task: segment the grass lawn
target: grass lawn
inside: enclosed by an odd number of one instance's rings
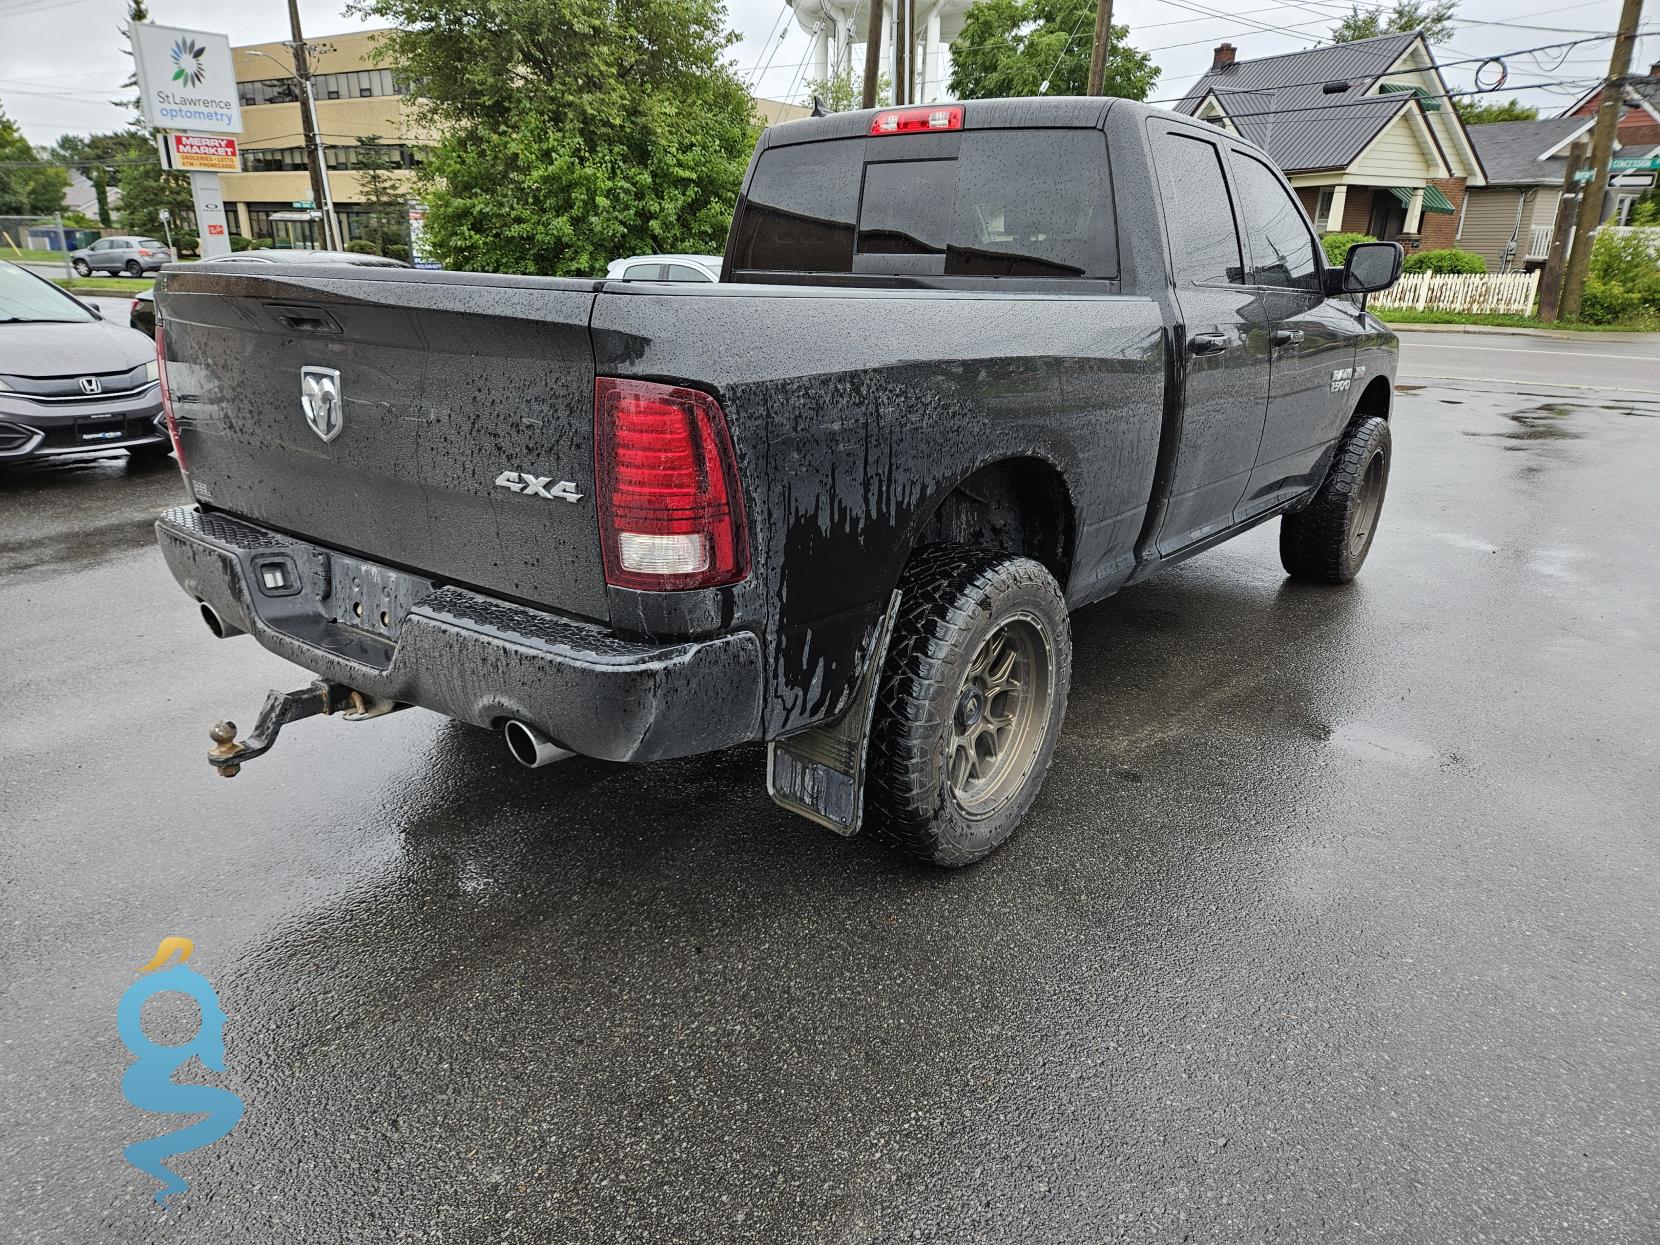
[[[1559,321],[1547,324],[1534,316],[1462,313],[1427,310],[1380,308],[1373,312],[1390,325],[1437,324],[1455,324],[1543,329],[1556,329],[1587,332],[1639,332],[1660,330],[1660,320],[1642,321],[1614,324],[1592,324],[1581,322]]]
[[[135,278],[95,276],[86,278],[76,277],[65,277],[53,278],[54,283],[65,289],[80,293],[87,293],[134,296],[140,292],[152,288],[154,281],[153,277]]]
[[[60,250],[38,250],[7,245],[0,243],[0,259],[45,263],[56,262],[62,264],[67,254]]]

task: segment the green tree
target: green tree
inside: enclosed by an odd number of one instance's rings
[[[417,104],[444,136],[429,153],[418,182],[428,208],[424,241],[448,267],[567,276],[602,272],[610,259],[633,252],[721,250],[756,131],[749,94],[730,68],[726,50],[733,42],[721,0],[638,0],[627,6],[596,6],[584,0],[530,0],[480,6],[473,0],[357,0],[351,11],[391,26],[382,46],[416,90]]]
[[[170,212],[173,231],[194,227],[194,204],[188,177],[185,173],[162,171],[158,159],[152,158],[141,163],[125,165],[119,171],[117,183],[122,196],[115,213],[120,228],[127,233],[164,237],[166,233],[159,212],[165,208]]]
[[[36,216],[55,212],[61,208],[64,190],[68,184],[68,175],[63,169],[45,163],[27,140],[17,125],[0,108],[0,215]]]
[[[1479,96],[1454,99],[1454,108],[1466,126],[1500,122],[1538,120],[1538,109],[1514,99],[1492,100]]]
[[[363,237],[384,254],[388,244],[408,247],[408,216],[409,180],[401,175],[403,165],[395,148],[385,145],[385,141],[379,134],[358,137],[351,167],[358,177],[360,190],[359,200],[368,211],[363,227]]]
[[[1377,8],[1362,9],[1358,4],[1352,6],[1349,14],[1330,30],[1330,40],[1334,43],[1350,42],[1393,33],[1419,31],[1430,44],[1445,43],[1454,35],[1456,26],[1457,0],[1397,0],[1393,8],[1386,12]]]
[[[815,98],[821,101],[828,112],[856,110],[862,106],[863,72],[855,72],[851,67],[828,79],[807,78],[800,104],[810,107]],[[892,98],[892,75],[882,74],[878,80],[876,98],[879,105],[885,98]]]
[[[968,9],[961,34],[953,45],[950,93],[958,99],[1051,95],[1081,95],[1086,93],[1096,0],[979,0]],[[1113,25],[1105,75],[1105,94],[1137,100],[1144,100],[1161,72],[1148,56],[1127,45],[1128,28]]]
[[[106,228],[113,224],[109,191],[117,183],[120,168],[125,164],[153,155],[153,150],[140,134],[130,130],[105,134],[81,135],[66,134],[60,137],[50,153],[54,161],[86,177],[92,184],[96,195],[98,223]]]

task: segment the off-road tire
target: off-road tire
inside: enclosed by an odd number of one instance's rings
[[[89,277],[92,272],[90,265],[84,259],[77,259],[72,261],[72,266],[77,275],[81,277]]]
[[[1280,535],[1280,554],[1283,567],[1293,578],[1322,584],[1342,584],[1354,580],[1367,556],[1381,518],[1391,459],[1391,436],[1388,421],[1376,416],[1357,419],[1348,428],[1322,486],[1306,509],[1283,516]]]
[[[902,576],[900,609],[880,680],[867,761],[865,822],[871,833],[916,858],[945,867],[961,867],[983,858],[1008,838],[1034,801],[1051,761],[1064,716],[1070,679],[1071,648],[1068,616],[1061,590],[1047,569],[1032,559],[958,545],[935,545],[920,549]],[[953,779],[953,763],[974,754],[962,745],[962,714],[974,691],[970,676],[988,645],[1010,635],[1020,669],[1030,669],[1033,687],[1022,702],[1017,691],[984,696],[984,721],[992,724],[994,704],[1017,704],[1023,727],[1005,762],[992,764],[986,806],[965,809]],[[1039,692],[1039,657],[1048,667]]]
[[[143,277],[143,269],[139,262],[135,260],[130,260],[125,263],[123,270],[128,277]]]

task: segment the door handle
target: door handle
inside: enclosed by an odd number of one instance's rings
[[[1305,335],[1303,330],[1297,329],[1280,329],[1274,331],[1271,336],[1272,345],[1276,346],[1300,344],[1304,339]]]
[[[1221,333],[1201,333],[1193,336],[1189,342],[1189,347],[1192,353],[1199,355],[1220,353],[1228,349],[1230,344],[1228,337]]]

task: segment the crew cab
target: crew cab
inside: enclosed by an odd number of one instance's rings
[[[1072,667],[1068,613],[1274,517],[1286,572],[1317,583],[1346,583],[1368,556],[1388,482],[1394,337],[1363,303],[1400,273],[1399,246],[1362,243],[1331,268],[1292,189],[1259,148],[1215,127],[1123,99],[992,100],[810,117],[764,131],[742,186],[718,284],[660,284],[388,269],[238,268],[206,262],[165,272],[158,346],[177,453],[194,499],[157,523],[167,564],[218,635],[246,634],[321,678],[309,690],[272,694],[253,734],[215,727],[212,763],[235,774],[293,718],[338,710],[363,718],[411,704],[504,733],[515,756],[531,766],[572,754],[639,763],[766,741],[766,786],[779,803],[845,835],[864,829],[929,862],[958,866],[985,856],[1009,835],[1036,798],[1063,722]]]

